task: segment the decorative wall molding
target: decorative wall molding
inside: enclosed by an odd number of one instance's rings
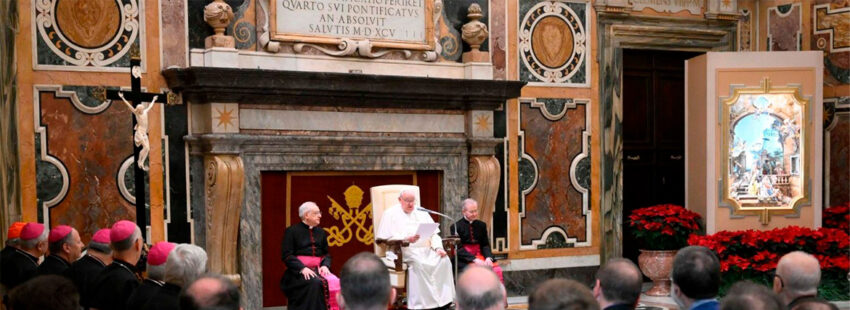
[[[522,122],[523,118],[521,104],[527,104],[533,109],[538,109],[545,119],[552,122],[565,121],[566,112],[570,109],[574,109],[579,105],[585,105],[584,128],[581,133],[581,153],[570,159],[569,172],[568,177],[572,186],[581,194],[581,212],[585,219],[585,240],[579,240],[575,237],[570,237],[566,230],[559,226],[552,226],[543,231],[539,239],[532,239],[530,244],[525,244],[520,241],[520,250],[535,250],[546,246],[556,234],[561,241],[556,241],[568,247],[585,247],[590,246],[592,238],[592,219],[589,202],[590,158],[589,140],[590,136],[590,99],[548,98],[519,98],[517,102],[520,154],[521,158],[530,162],[532,168],[526,168],[529,172],[533,171],[533,178],[528,181],[522,181],[524,177],[520,176],[520,201],[519,217],[521,222],[526,216],[526,196],[533,191],[540,180],[540,172],[537,161],[525,151],[527,132],[523,129]],[[518,228],[520,240],[522,240],[523,225],[519,224]],[[570,143],[570,141],[559,141],[559,143]],[[520,172],[523,166],[520,162]]]
[[[520,18],[518,67],[520,81],[527,81],[530,85],[551,86],[590,87],[590,56],[589,42],[590,26],[589,22],[590,6],[588,2],[568,0],[570,1],[546,1],[542,2],[524,1],[518,1]]]
[[[846,6],[842,8],[832,9],[832,3],[814,5],[812,11],[812,27],[814,35],[825,35],[825,37],[818,38],[816,42],[817,48],[822,49],[827,53],[850,52],[850,32],[850,6]]]
[[[70,0],[33,0],[34,6],[32,13],[33,27],[32,31],[33,61],[35,70],[91,71],[96,72],[125,72],[129,65],[129,52],[135,47],[145,60],[145,39],[141,32],[144,27],[144,14],[139,14],[145,10],[144,1],[133,0],[89,1],[87,6],[76,6]]]

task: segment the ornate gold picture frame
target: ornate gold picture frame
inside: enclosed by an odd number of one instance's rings
[[[808,201],[810,194],[809,181],[810,143],[809,122],[810,114],[809,99],[802,97],[800,86],[774,87],[766,77],[759,87],[733,87],[731,97],[720,98],[722,103],[721,120],[721,173],[722,183],[721,192],[723,200],[731,206],[735,215],[759,215],[762,224],[769,224],[771,214],[796,214],[798,206]]]

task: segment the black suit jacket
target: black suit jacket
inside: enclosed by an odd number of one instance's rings
[[[493,256],[489,240],[489,236],[486,225],[483,221],[476,220],[471,223],[464,218],[462,218],[454,224],[451,230],[456,230],[456,232],[460,238],[461,243],[458,247],[457,256],[458,254],[458,269],[461,270],[468,264],[474,262],[475,256],[464,249],[462,245],[471,244],[479,244],[481,251],[481,255],[486,258],[491,258],[492,262],[496,260]]]
[[[614,304],[616,305],[611,305],[603,309],[604,310],[634,310],[636,306],[632,305],[622,304]]]

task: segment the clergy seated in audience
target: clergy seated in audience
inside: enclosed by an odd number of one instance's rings
[[[136,275],[136,265],[141,257],[143,246],[143,241],[140,228],[134,223],[123,219],[111,226],[110,235],[111,246],[113,250],[113,262],[105,268],[96,278],[95,284],[90,292],[91,307],[101,310],[121,310],[125,309],[127,301],[132,293],[141,284]]]
[[[503,310],[506,306],[506,293],[502,284],[497,276],[491,269],[481,266],[471,266],[462,273],[458,279],[457,288],[457,310]]]
[[[50,230],[48,241],[49,254],[41,264],[38,269],[38,275],[63,275],[70,266],[74,262],[82,255],[83,244],[76,229],[66,225],[59,225]]]
[[[627,259],[619,258],[615,258],[610,260],[597,271],[595,284],[593,288],[593,294],[602,309],[609,310],[619,310],[634,309],[637,305],[641,292],[643,276],[633,262]]]
[[[219,275],[205,275],[195,281],[184,290],[180,297],[180,310],[240,310],[240,296],[238,288],[229,280]]]
[[[674,258],[671,274],[672,282],[670,296],[682,310],[718,310],[719,304],[716,298],[719,290],[720,280],[720,266],[718,257],[708,248],[699,246],[691,246],[680,249]]]
[[[458,248],[457,253],[458,270],[463,271],[469,264],[473,264],[490,268],[495,272],[502,283],[504,282],[501,268],[496,261],[492,253],[487,230],[486,224],[478,219],[478,202],[470,198],[463,201],[462,206],[462,210],[463,218],[457,221],[453,226],[451,230],[456,231],[461,240],[461,244]]]
[[[734,284],[729,290],[727,294],[721,301],[720,310],[781,310],[786,309],[784,303],[780,300],[779,296],[768,288],[750,281],[741,281]]]
[[[204,249],[192,244],[178,244],[174,248],[168,255],[165,267],[164,285],[145,303],[142,309],[149,310],[180,310],[179,294],[182,288],[191,283],[205,273],[208,256]]]
[[[20,235],[21,231],[26,224],[25,222],[15,222],[7,229],[7,239],[4,248],[0,252],[0,263],[6,260],[8,256],[15,252],[16,249],[20,249]]]
[[[79,296],[75,286],[70,280],[62,276],[56,275],[40,275],[20,285],[10,292],[10,295],[7,309],[12,310],[77,310],[80,308],[79,301]]]
[[[110,228],[105,228],[95,232],[87,247],[86,255],[75,262],[65,271],[65,276],[69,278],[73,282],[76,287],[80,297],[80,305],[85,309],[91,308],[91,303],[88,299],[90,294],[91,288],[95,286],[95,281],[102,270],[108,265],[112,263],[112,251],[110,247]]]
[[[12,254],[21,249],[20,244],[20,235],[21,231],[26,224],[25,222],[15,222],[8,228],[7,235],[7,239],[5,242],[5,246],[0,252],[0,265],[4,262],[10,261],[9,258]],[[0,280],[0,296],[6,296],[8,291]],[[0,279],[2,279],[2,274],[0,274]]]
[[[0,280],[6,289],[7,294],[17,286],[36,276],[37,275],[39,258],[43,256],[47,251],[48,245],[48,235],[49,231],[43,224],[31,222],[26,224],[22,229],[20,235],[20,249],[16,249],[13,253],[9,254],[8,258],[2,262],[2,266],[0,266]]]
[[[404,262],[408,265],[407,305],[408,309],[428,309],[449,306],[454,298],[454,284],[451,264],[443,247],[438,228],[430,238],[421,238],[416,234],[419,224],[426,223],[435,223],[429,214],[423,211],[416,210],[414,193],[402,190],[398,199],[400,203],[385,210],[382,217],[377,230],[376,239],[384,239],[407,240],[411,245],[403,249]]]
[[[339,279],[330,272],[331,258],[328,248],[327,233],[319,226],[321,218],[321,212],[318,206],[313,202],[308,201],[301,204],[298,211],[301,222],[288,227],[285,231],[282,243],[282,260],[287,268],[280,282],[281,288],[288,300],[287,309],[300,310],[338,309],[336,297],[340,289]]]
[[[337,295],[337,299],[340,309],[349,310],[386,310],[394,302],[396,295],[395,289],[391,287],[389,272],[385,264],[375,254],[368,252],[361,252],[351,258],[343,265],[340,276],[341,293]]]
[[[807,253],[800,251],[796,251],[784,255],[779,261],[775,271],[775,275],[773,281],[773,289],[790,309],[794,308],[798,303],[811,300],[825,301],[817,296],[817,288],[820,282],[821,272],[819,262],[815,257]]]
[[[177,246],[173,243],[161,241],[152,246],[147,256],[146,265],[147,278],[135,290],[129,298],[127,304],[127,310],[137,310],[142,309],[146,302],[151,299],[164,284],[166,263],[169,253]]]
[[[600,309],[590,290],[580,283],[573,280],[563,279],[551,279],[544,282],[537,287],[528,298],[529,305],[528,310],[595,310]]]

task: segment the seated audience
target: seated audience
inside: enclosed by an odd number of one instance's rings
[[[699,246],[690,246],[679,250],[674,259],[671,275],[672,281],[670,296],[682,310],[715,310],[719,308],[719,304],[716,298],[719,290],[720,280],[720,266],[718,257],[708,248]]]
[[[636,265],[630,260],[621,258],[616,258],[610,260],[597,271],[596,280],[593,290],[593,295],[599,303],[602,309],[611,310],[617,310],[634,309],[637,305],[641,292],[643,277]]]
[[[8,310],[78,310],[80,306],[79,303],[79,296],[75,286],[70,280],[64,277],[56,275],[42,275],[34,278],[18,286],[10,292],[8,304]]]
[[[205,250],[195,245],[189,244],[178,244],[168,255],[165,268],[164,284],[145,304],[141,309],[152,310],[179,310],[179,293],[183,287],[193,282],[206,271],[207,257]]]
[[[817,295],[817,290],[820,280],[821,272],[818,260],[813,256],[807,253],[799,251],[795,251],[785,255],[779,260],[773,281],[773,289],[780,297],[790,310],[800,302],[811,300],[821,300]]]
[[[784,310],[786,305],[780,300],[778,295],[766,287],[749,281],[741,281],[734,284],[729,290],[727,294],[721,301],[720,310]]]
[[[240,297],[238,288],[230,280],[218,275],[206,275],[199,278],[187,287],[187,288],[180,296],[180,310],[240,310]]]
[[[75,262],[65,271],[65,276],[69,278],[75,284],[80,296],[80,303],[83,308],[88,309],[92,303],[88,300],[91,289],[95,285],[95,281],[100,272],[108,265],[112,263],[112,250],[110,247],[110,228],[97,230],[93,236],[87,247],[86,255]]]
[[[595,310],[600,309],[590,290],[580,283],[573,280],[563,279],[550,279],[539,285],[528,298],[529,306],[528,310]]]
[[[148,254],[146,262],[147,277],[128,299],[127,306],[127,310],[136,310],[141,309],[144,305],[164,284],[166,261],[170,252],[177,246],[173,243],[161,241],[153,245]]]
[[[337,299],[340,309],[353,310],[385,310],[394,301],[396,292],[391,286],[387,267],[375,254],[367,252],[361,252],[350,259],[343,265],[340,276],[341,293],[337,295]]]
[[[109,265],[97,276],[87,298],[91,303],[91,307],[101,310],[124,310],[128,299],[140,282],[136,275],[136,266],[142,254],[143,244],[141,229],[132,221],[122,220],[115,223],[110,230],[110,239],[113,252],[113,262]]]
[[[48,241],[49,254],[41,264],[38,269],[39,275],[46,275],[50,274],[59,275],[64,275],[65,271],[81,256],[83,245],[77,230],[67,225],[59,225],[50,230]]]
[[[502,288],[503,287],[497,275],[491,269],[481,266],[470,266],[459,276],[456,290],[457,310],[501,310],[505,309],[505,301],[506,297]]]
[[[16,249],[4,260],[0,266],[0,281],[5,287],[7,294],[17,286],[31,279],[37,275],[39,258],[43,256],[48,250],[48,235],[49,231],[43,224],[30,222],[23,227],[20,234],[20,249]]]
[[[802,301],[797,303],[793,308],[787,308],[790,310],[839,310],[836,305],[824,300],[808,300]]]

